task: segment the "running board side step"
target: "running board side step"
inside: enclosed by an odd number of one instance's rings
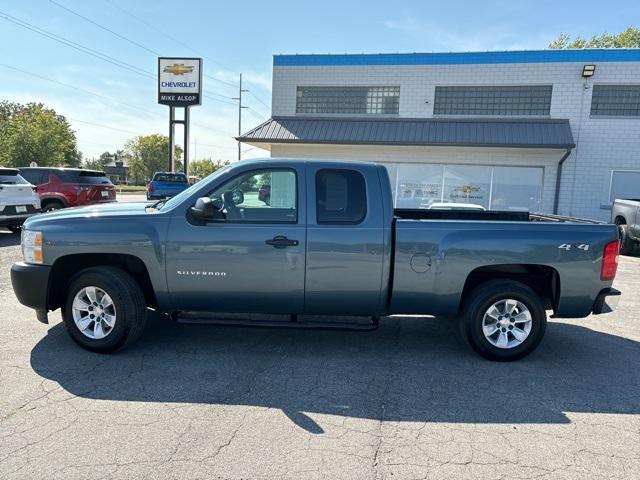
[[[264,315],[258,316],[254,315],[232,316],[223,314],[217,315],[192,312],[180,312],[173,315],[173,317],[178,323],[188,325],[225,326],[230,327],[251,327],[274,328],[329,330],[360,331],[369,331],[376,330],[379,325],[379,317],[359,317],[364,321],[324,321],[301,319],[296,315]],[[274,320],[273,317],[278,317],[283,319]],[[263,317],[261,318],[250,318],[252,317]]]

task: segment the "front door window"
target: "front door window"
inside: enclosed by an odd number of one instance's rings
[[[228,222],[245,223],[265,222],[272,223],[297,223],[297,193],[296,175],[293,170],[285,169],[264,169],[244,173],[228,181],[208,195],[222,214],[222,219]]]

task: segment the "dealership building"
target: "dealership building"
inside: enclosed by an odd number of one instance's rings
[[[609,218],[613,198],[640,198],[640,48],[485,52],[388,54],[275,55],[273,65],[272,118],[239,137],[241,142],[268,150],[273,157],[295,157],[366,160],[384,164],[389,171],[396,206],[404,208],[425,208],[432,202],[474,203],[495,210],[531,210],[603,220]]]

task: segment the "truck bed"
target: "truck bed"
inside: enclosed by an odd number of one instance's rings
[[[598,224],[605,223],[596,220],[542,213],[519,211],[496,211],[492,210],[486,211],[460,210],[440,210],[418,209],[394,209],[394,216],[396,219],[409,220],[452,220],[485,221],[536,222],[568,222],[575,223]]]
[[[398,219],[409,220],[464,220],[509,221],[529,221],[529,213],[522,211],[484,211],[462,210],[440,210],[418,209],[394,209],[394,217]]]
[[[403,313],[421,311],[444,315],[452,315],[457,313],[467,279],[476,274],[490,275],[492,270],[502,269],[525,278],[536,276],[556,277],[561,294],[555,307],[556,314],[565,317],[578,317],[588,315],[592,305],[602,288],[599,273],[599,263],[605,244],[617,238],[617,227],[611,224],[567,217],[519,212],[432,211],[425,210],[415,213],[401,210],[394,220],[393,292],[391,298],[391,311]]]

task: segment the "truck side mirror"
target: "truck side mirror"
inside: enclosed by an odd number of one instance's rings
[[[195,205],[190,208],[192,215],[198,219],[205,222],[217,220],[224,220],[224,214],[220,210],[214,203],[211,198],[207,197],[202,197],[197,199]]]

